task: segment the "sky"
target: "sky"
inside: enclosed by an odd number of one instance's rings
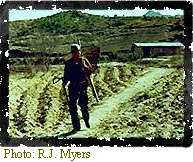
[[[62,11],[62,10],[55,10],[10,10],[9,13],[9,21],[22,20],[33,19],[37,19],[37,18],[49,16],[57,13]],[[141,9],[138,7],[133,10],[87,10],[81,10],[82,12],[96,15],[113,16],[115,15],[120,16],[141,16],[148,12],[148,10],[146,9]],[[183,10],[178,9],[174,10],[174,9],[165,8],[164,10],[152,10],[157,12],[159,12],[164,15],[169,15],[174,16],[180,14],[178,15],[183,15]]]

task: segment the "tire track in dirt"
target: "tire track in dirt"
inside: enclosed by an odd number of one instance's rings
[[[83,138],[92,137],[92,130],[94,130],[106,116],[107,115],[117,107],[119,107],[120,104],[127,102],[129,98],[133,97],[138,93],[148,89],[152,86],[155,81],[168,74],[172,73],[173,69],[157,68],[151,68],[153,67],[149,68],[147,73],[136,80],[136,82],[130,85],[121,92],[108,98],[107,100],[103,101],[98,105],[95,106],[94,110],[90,115],[90,122],[91,128],[89,129],[86,128],[84,123],[81,119],[81,131],[80,131],[75,134],[69,136],[66,138]]]

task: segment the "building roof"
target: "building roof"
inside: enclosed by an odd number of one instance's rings
[[[134,43],[135,46],[140,47],[184,47],[184,45],[182,43],[178,42],[157,42],[153,43]]]

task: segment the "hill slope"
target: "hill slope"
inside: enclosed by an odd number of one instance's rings
[[[162,17],[163,15],[158,12],[152,11],[148,11],[147,13],[142,16],[149,17]]]
[[[61,12],[51,16],[46,17],[33,20],[23,21],[16,21],[10,23],[10,49],[16,49],[34,51],[44,51],[50,53],[55,52],[66,53],[63,51],[68,51],[69,47],[69,43],[75,42],[80,38],[82,45],[95,44],[101,47],[101,51],[111,51],[118,55],[117,51],[125,50],[126,49],[130,49],[132,43],[137,42],[144,42],[167,41],[175,36],[181,33],[178,31],[170,31],[171,27],[178,21],[174,17],[172,18],[157,17],[152,19],[151,21],[147,20],[142,17],[107,17],[87,14],[79,11],[69,11],[65,12]]]

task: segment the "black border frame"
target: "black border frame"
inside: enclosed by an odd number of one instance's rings
[[[5,146],[18,146],[21,144],[28,146],[69,146],[73,144],[77,146],[120,146],[182,146],[187,147],[192,144],[192,77],[192,53],[190,49],[192,38],[192,17],[192,3],[187,1],[117,1],[96,1],[91,1],[26,1],[7,1],[1,4],[0,5],[0,53],[1,51],[0,58],[0,145]],[[162,139],[164,138],[150,140],[143,138],[137,138],[113,139],[107,140],[103,139],[101,140],[94,138],[78,138],[72,139],[38,138],[21,138],[14,139],[10,139],[7,131],[9,123],[9,119],[6,115],[9,111],[8,107],[9,81],[8,57],[7,58],[5,54],[8,49],[9,51],[9,23],[8,19],[9,9],[18,9],[21,5],[25,10],[28,6],[32,6],[33,9],[53,9],[53,7],[65,9],[108,9],[109,6],[112,9],[134,9],[135,7],[139,7],[149,9],[163,9],[166,7],[174,9],[182,9],[184,12],[184,21],[185,31],[184,29],[185,41],[184,43],[185,47],[184,64],[185,76],[186,74],[184,85],[184,120],[185,124],[184,129],[184,138],[180,139]]]

